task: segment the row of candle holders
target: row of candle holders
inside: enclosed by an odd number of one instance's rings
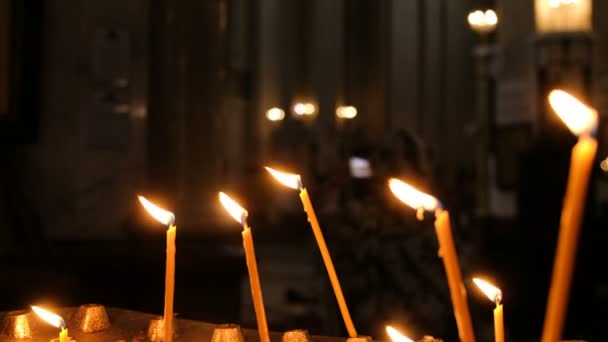
[[[103,331],[111,327],[110,320],[104,306],[100,304],[87,304],[80,306],[73,317],[70,325],[75,327],[85,333],[93,333]],[[35,317],[30,310],[20,310],[6,313],[0,333],[4,336],[14,339],[30,339],[34,336]],[[244,342],[244,336],[239,325],[235,324],[223,324],[215,326],[211,338],[211,342]],[[150,320],[146,332],[146,336],[150,342],[162,342],[164,335],[164,319],[161,317]],[[312,341],[307,330],[292,330],[282,333],[281,342],[310,342]],[[348,338],[346,342],[372,342],[371,338],[366,336],[359,336],[361,337]],[[442,340],[436,339],[430,336],[426,336],[419,342],[442,342]],[[179,333],[179,329],[174,329],[174,333]],[[73,342],[75,340],[69,337],[69,341]]]

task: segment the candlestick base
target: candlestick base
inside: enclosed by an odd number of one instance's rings
[[[233,324],[223,324],[215,328],[214,328],[211,339],[211,342],[244,342],[244,338],[241,330],[239,325]]]
[[[309,335],[307,330],[291,330],[284,333],[283,334],[281,340],[283,342],[311,342]]]
[[[104,306],[99,304],[86,304],[80,306],[74,318],[75,322],[78,326],[81,331],[88,333],[96,332],[110,328],[110,323]]]
[[[17,339],[28,339],[32,337],[32,325],[31,321],[32,317],[30,311],[21,310],[19,311],[13,311],[9,312],[5,315],[1,332],[2,335]]]
[[[147,330],[147,337],[150,342],[160,342],[164,340],[164,317],[157,317],[159,318],[151,319],[149,322]],[[173,333],[174,337],[177,336],[177,325],[174,319],[173,321]]]
[[[347,340],[347,342],[372,342],[372,338],[369,336],[358,336],[356,337],[349,337]]]

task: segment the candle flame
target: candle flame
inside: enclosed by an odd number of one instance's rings
[[[405,336],[397,330],[392,327],[387,325],[386,327],[386,331],[389,336],[393,342],[413,342],[413,340]]]
[[[500,289],[488,282],[478,278],[473,278],[473,281],[482,292],[492,301],[497,302],[495,303],[500,303],[502,299],[502,292]]]
[[[151,202],[142,196],[138,195],[138,198],[140,202],[149,214],[158,221],[165,225],[173,225],[175,221],[175,217],[173,213],[169,211],[162,209]]]
[[[302,183],[300,175],[278,171],[269,167],[265,167],[266,170],[282,184],[289,187],[293,189],[299,189],[302,187]]]
[[[42,319],[48,323],[58,328],[64,329],[66,326],[65,322],[62,317],[49,311],[48,311],[37,306],[31,306],[32,310]]]
[[[424,193],[418,190],[404,182],[400,180],[392,177],[389,181],[389,187],[395,196],[400,200],[409,206],[417,210],[421,208],[429,211],[437,209],[439,206],[439,201],[434,197],[430,195]]]
[[[238,222],[242,225],[245,224],[246,219],[249,213],[244,209],[235,201],[223,192],[219,192],[219,199],[222,204],[228,213]]]
[[[553,90],[549,95],[549,102],[556,113],[574,134],[579,135],[592,132],[596,129],[598,118],[597,112],[592,108],[588,107],[575,97],[568,93],[562,90]]]

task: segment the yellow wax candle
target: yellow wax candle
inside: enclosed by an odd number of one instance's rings
[[[501,304],[497,304],[497,305],[493,312],[494,314],[494,322],[495,338],[495,342],[504,342],[504,330],[503,309],[503,305]]]
[[[67,328],[62,328],[59,334],[59,341],[62,342],[67,342],[68,340],[68,332]]]
[[[270,342],[264,305],[262,292],[259,277],[254,247],[251,230],[247,224],[246,219],[248,214],[246,210],[224,193],[220,191],[219,198],[221,203],[232,217],[240,223],[243,227],[242,235],[247,267],[250,281],[250,284],[258,328],[260,342]]]
[[[171,224],[166,234],[166,269],[165,286],[164,319],[164,342],[171,342],[173,338],[173,315],[174,293],[175,265],[175,258],[176,248],[175,244],[176,234],[176,226]]]
[[[316,216],[306,189],[303,186],[300,191],[300,197],[304,207],[304,210],[307,214],[308,220],[311,226],[329,277],[340,310],[348,333],[350,337],[357,337],[357,333],[351,318],[333,263]]]
[[[173,315],[174,293],[175,269],[175,264],[176,244],[175,246],[176,234],[175,217],[173,213],[160,208],[142,196],[138,196],[140,202],[150,215],[163,224],[169,226],[166,235],[166,261],[165,286],[164,309],[164,342],[172,342],[173,338]]]
[[[253,301],[258,327],[259,336],[261,342],[270,342],[262,293],[257,266],[257,264],[251,231],[247,224],[244,224],[244,228],[242,232],[244,249],[245,250],[246,262],[248,270]]]
[[[586,191],[591,170],[597,147],[597,143],[595,139],[587,137],[582,137],[572,150],[571,163],[564,203],[561,215],[560,228],[551,284],[546,312],[542,338],[542,342],[554,342],[560,340],[568,302],[571,280],[576,253],[581,221],[585,203]]]
[[[436,208],[436,216],[435,225],[436,233],[439,243],[439,255],[443,262],[447,277],[455,317],[459,334],[460,340],[464,342],[475,342],[472,323],[467,302],[466,290],[464,286],[456,252],[452,236],[449,215],[447,211]]]
[[[305,187],[303,187],[300,175],[281,172],[268,167],[264,168],[281,183],[291,188],[300,190],[300,197],[309,222],[318,246],[332,286],[339,308],[347,330],[349,337],[353,338],[358,336],[351,318],[340,284],[339,280],[317,218],[309,196]]]
[[[504,342],[504,332],[503,309],[503,305],[501,304],[502,296],[502,291],[493,285],[485,281],[478,278],[474,278],[473,281],[489,299],[496,303],[496,307],[493,312],[494,316],[494,320],[495,342]]]
[[[456,252],[452,236],[450,220],[448,212],[440,208],[439,201],[434,197],[418,190],[404,182],[392,177],[389,181],[389,188],[397,198],[409,206],[417,210],[419,219],[422,219],[422,214],[424,210],[435,211],[435,229],[439,244],[439,255],[442,259],[447,277],[452,303],[460,340],[464,342],[474,342],[475,340],[472,323],[467,303],[466,290],[464,286]]]
[[[579,140],[572,150],[570,167],[567,186],[560,221],[560,227],[550,289],[541,342],[555,342],[560,341],[568,303],[571,280],[580,228],[590,174],[597,149],[597,141],[589,135],[595,130],[597,123],[597,115],[596,111],[584,105],[579,101],[567,93],[560,90],[553,90],[549,97],[550,103],[557,113],[570,129],[574,133],[579,135]]]

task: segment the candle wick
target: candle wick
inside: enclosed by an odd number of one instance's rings
[[[176,218],[174,214],[171,214],[170,218],[169,219],[169,227],[174,226],[175,226],[176,220]]]
[[[501,291],[497,291],[495,295],[494,300],[497,306],[499,306],[501,303],[502,299],[502,295]]]
[[[297,190],[302,190],[304,188],[302,179],[300,175],[298,175],[298,185],[299,189]]]

